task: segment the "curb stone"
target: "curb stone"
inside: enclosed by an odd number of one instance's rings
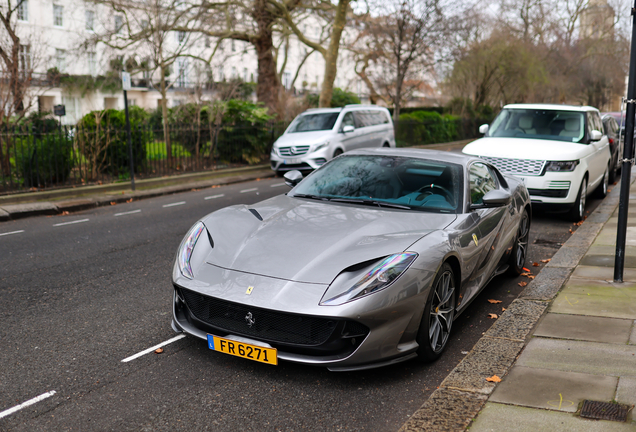
[[[528,285],[448,376],[426,401],[399,430],[399,432],[444,431],[462,431],[466,430],[485,404],[497,383],[487,382],[486,378],[495,375],[502,377],[508,372],[525,346],[535,327],[556,295],[567,281],[583,256],[594,241],[606,222],[618,207],[620,187],[616,187],[563,245],[539,274]],[[636,178],[636,171],[630,179],[630,186]]]

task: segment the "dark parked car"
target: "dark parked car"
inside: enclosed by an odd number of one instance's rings
[[[609,182],[612,183],[616,180],[621,169],[620,161],[622,158],[624,137],[624,118],[622,124],[623,127],[619,126],[621,120],[620,117],[621,113],[607,113],[602,115],[602,120],[605,132],[608,137],[609,141],[611,157],[611,166]]]

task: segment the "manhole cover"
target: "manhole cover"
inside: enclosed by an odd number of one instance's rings
[[[615,403],[602,402],[596,401],[584,400],[581,411],[580,416],[585,418],[592,419],[626,422],[629,409],[628,406]]]

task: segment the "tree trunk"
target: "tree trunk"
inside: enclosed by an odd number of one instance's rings
[[[325,58],[325,72],[319,102],[319,107],[330,107],[333,90],[333,85],[337,72],[337,62],[341,36],[346,23],[346,15],[350,0],[339,0],[338,4],[336,8],[336,13],[332,30],[330,43]]]
[[[257,53],[258,65],[257,92],[257,100],[262,103],[272,111],[276,109],[280,87],[280,82],[277,75],[276,63],[273,54],[274,43],[273,42],[272,29],[275,18],[267,9],[267,0],[256,0],[254,6],[253,17],[257,24],[258,31],[257,36],[251,41]]]

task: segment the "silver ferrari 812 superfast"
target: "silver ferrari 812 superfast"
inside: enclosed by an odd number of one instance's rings
[[[173,329],[206,340],[211,350],[275,365],[280,360],[326,367],[337,372],[385,366],[417,357],[424,362],[438,359],[447,343],[454,320],[496,274],[520,275],[525,262],[531,218],[529,194],[520,180],[500,173],[495,167],[476,157],[429,150],[409,149],[360,149],[339,156],[304,178],[298,170],[286,173],[285,182],[293,188],[288,193],[251,205],[237,205],[218,210],[200,219],[188,232],[179,247],[173,270]]]

